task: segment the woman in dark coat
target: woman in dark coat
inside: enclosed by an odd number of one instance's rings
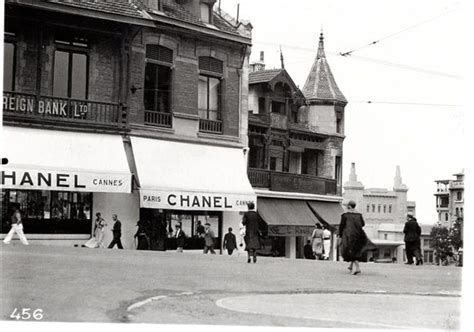
[[[359,261],[369,242],[363,228],[365,224],[362,215],[354,210],[356,203],[353,201],[349,201],[348,206],[348,211],[341,215],[341,222],[340,222],[338,235],[341,240],[340,249],[341,254],[344,260],[350,262],[349,269],[353,275],[361,273],[359,265]]]
[[[140,220],[137,223],[137,227],[138,227],[137,231],[134,237],[137,238],[138,243],[136,249],[139,250],[148,250],[149,248],[149,239],[147,234],[148,232],[147,226],[145,222]]]
[[[259,220],[260,218],[256,211],[252,211],[255,207],[254,202],[249,202],[248,207],[249,211],[244,214],[242,222],[246,229],[244,239],[246,246],[245,250],[247,250],[248,254],[248,263],[252,262],[251,261],[251,256],[253,256],[253,262],[256,263],[256,250],[260,248],[259,227]]]

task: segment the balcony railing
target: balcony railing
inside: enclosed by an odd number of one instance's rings
[[[264,114],[251,114],[249,119],[251,120],[253,119],[266,124],[273,128],[284,129],[284,130],[288,129],[288,117],[285,115],[277,113],[266,113]]]
[[[326,195],[333,195],[337,194],[337,184],[335,180],[310,175],[298,174],[250,168],[248,170],[248,177],[250,182],[253,187],[267,188],[274,191],[295,192],[315,194]]]
[[[217,120],[199,119],[199,131],[201,132],[218,134],[222,134],[222,121]]]
[[[163,127],[172,127],[172,115],[171,113],[167,113],[144,110],[144,123],[145,125],[149,125]]]
[[[113,103],[47,96],[39,96],[32,94],[13,92],[4,92],[3,97],[3,112],[4,120],[12,120],[29,121],[33,122],[38,121],[51,122],[63,124],[68,123],[84,124],[119,127],[123,125],[127,120],[127,116],[118,103]]]

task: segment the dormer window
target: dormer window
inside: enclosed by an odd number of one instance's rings
[[[160,11],[162,10],[161,5],[162,7],[162,0],[147,0],[149,10],[154,11]]]
[[[211,4],[207,3],[201,3],[200,6],[201,21],[205,23],[212,24],[211,19],[212,15],[211,14]]]

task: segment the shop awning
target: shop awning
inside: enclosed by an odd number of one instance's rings
[[[307,202],[309,206],[316,216],[323,224],[331,226],[333,228],[337,227],[340,223],[341,215],[344,211],[341,204],[338,202],[311,201],[310,201]]]
[[[307,236],[311,235],[315,224],[319,223],[316,217],[309,208],[305,200],[266,198],[262,198],[258,197],[258,212],[261,217],[268,225],[268,235],[273,236]]]
[[[0,181],[3,188],[11,189],[98,192],[131,193],[131,175],[126,157],[123,141],[120,135],[86,133],[25,128],[5,126],[2,129],[2,158],[8,158],[8,164],[2,166],[1,177]]]
[[[140,206],[146,208],[155,208],[185,210],[232,211],[247,211],[247,202],[256,202],[256,197],[247,177],[245,157],[242,148],[234,148],[151,139],[135,137],[131,137],[132,147],[140,185]]]

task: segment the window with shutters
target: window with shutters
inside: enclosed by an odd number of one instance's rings
[[[214,58],[205,56],[206,57],[199,57],[199,68],[200,72],[198,84],[198,106],[199,114],[202,119],[220,121],[221,119],[221,98],[222,92],[221,81],[223,73],[223,62]]]
[[[146,111],[151,111],[163,113],[170,113],[171,111],[170,103],[171,93],[171,80],[172,82],[171,67],[173,64],[173,51],[165,47],[158,45],[146,45],[146,63],[145,70],[144,93],[144,106]]]
[[[4,91],[14,91],[15,85],[15,69],[16,65],[15,56],[16,52],[15,41],[15,34],[10,34],[5,32],[4,40],[3,67],[3,87]]]

